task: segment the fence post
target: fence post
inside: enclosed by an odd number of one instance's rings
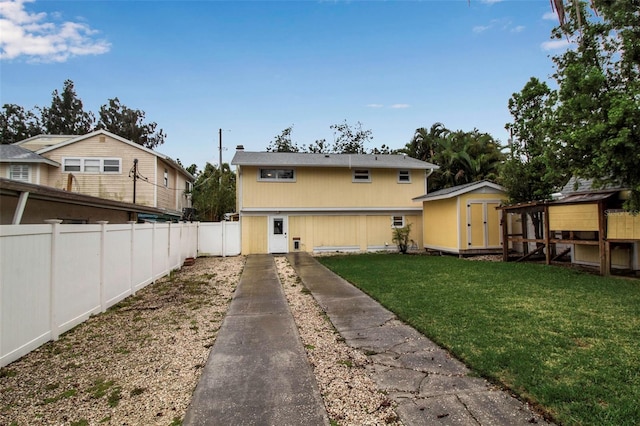
[[[100,253],[100,304],[102,313],[106,312],[105,280],[106,274],[105,268],[106,244],[106,226],[108,223],[108,221],[96,221],[96,223],[101,225]]]
[[[130,236],[130,248],[129,246],[131,263],[129,276],[130,284],[130,291],[131,295],[135,295],[136,292],[134,280],[135,264],[135,259],[134,255],[135,251],[134,249],[135,245],[135,227],[136,221],[128,221],[127,223],[131,225]]]
[[[221,241],[222,257],[224,258],[226,253],[225,252],[225,237],[226,221],[222,220],[224,221],[221,221],[221,235],[222,233]]]
[[[49,287],[50,295],[49,299],[50,305],[50,319],[49,317],[51,336],[52,341],[58,340],[59,336],[59,328],[57,323],[56,306],[56,295],[57,273],[58,268],[57,263],[57,258],[56,254],[58,250],[58,242],[60,231],[59,227],[63,220],[54,219],[45,220],[46,223],[51,225],[51,240],[50,263],[51,261],[50,272]]]

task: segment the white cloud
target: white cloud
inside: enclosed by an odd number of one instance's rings
[[[515,33],[519,33],[524,31],[525,30],[525,26],[520,25],[511,29],[511,32]]]
[[[482,3],[488,4],[490,5],[504,1],[505,0],[481,0]]]
[[[550,20],[557,21],[558,19],[556,12],[550,11],[549,11],[545,13],[544,14],[542,17],[543,20]]]
[[[541,48],[546,51],[555,50],[560,50],[568,48],[569,46],[573,44],[569,40],[565,39],[560,39],[556,40],[546,41],[541,44]]]
[[[385,106],[381,104],[377,104],[373,103],[374,104],[367,104],[366,106],[370,108],[382,108]]]
[[[408,108],[411,106],[408,104],[394,104],[390,106],[390,108],[395,109],[403,109]]]
[[[472,29],[474,33],[481,33],[491,28],[492,26],[490,25],[488,26],[476,26]]]
[[[74,22],[52,22],[45,13],[33,13],[25,10],[25,4],[35,0],[9,0],[0,2],[0,59],[15,59],[23,56],[34,62],[63,62],[74,56],[103,54],[109,51],[111,46],[107,41],[94,39],[98,31],[92,29],[86,24]]]

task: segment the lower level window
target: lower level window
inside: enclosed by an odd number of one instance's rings
[[[405,226],[405,217],[403,216],[392,216],[392,227],[395,228],[401,228]]]
[[[10,172],[9,179],[13,180],[25,182],[29,182],[29,165],[23,164],[16,165],[10,165]]]

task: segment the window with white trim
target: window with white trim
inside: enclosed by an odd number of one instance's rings
[[[63,167],[63,171],[66,172],[92,173],[99,174],[97,173],[117,174],[121,173],[121,158],[110,158],[89,157],[85,158],[62,158]]]
[[[164,169],[164,186],[167,187],[168,187],[169,180],[168,175],[168,170],[166,169]]]
[[[353,173],[352,180],[354,182],[371,182],[371,177],[370,170],[366,169],[353,169]]]
[[[410,183],[411,181],[411,177],[410,170],[399,170],[398,173],[398,183]]]
[[[262,168],[259,170],[258,179],[260,181],[295,181],[295,169],[274,169]]]
[[[11,164],[9,172],[9,179],[19,181],[25,182],[29,182],[29,164]]]
[[[403,216],[393,216],[391,217],[392,223],[392,227],[395,228],[403,228],[405,225],[405,217]]]

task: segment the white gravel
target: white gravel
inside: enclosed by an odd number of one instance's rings
[[[238,282],[244,263],[245,257],[199,258],[195,263],[147,287],[103,314],[95,316],[64,335],[59,340],[45,345],[0,370],[0,425],[179,425],[185,413]],[[294,270],[282,256],[275,259],[282,284],[331,420],[337,425],[400,425],[399,420],[388,397],[378,391],[364,368],[369,361],[365,354],[348,346],[336,332],[328,319],[302,285]]]

